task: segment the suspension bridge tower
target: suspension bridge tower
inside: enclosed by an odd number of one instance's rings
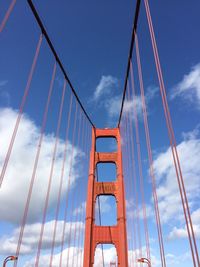
[[[92,128],[92,145],[90,155],[90,162],[89,171],[88,186],[86,210],[86,225],[85,232],[84,255],[84,262],[83,267],[92,267],[94,263],[95,250],[98,244],[113,244],[116,248],[118,260],[118,267],[128,267],[128,259],[127,240],[126,225],[125,202],[125,197],[124,182],[122,166],[121,140],[119,128],[109,129],[100,129]],[[117,225],[111,226],[97,226],[95,223],[95,205],[97,197],[101,195],[111,195],[115,197],[117,205]],[[98,182],[95,173],[96,167],[98,163],[112,163],[116,164],[117,174],[116,180],[113,182]],[[117,142],[117,151],[112,153],[100,152],[96,152],[96,138],[108,138],[113,136]]]

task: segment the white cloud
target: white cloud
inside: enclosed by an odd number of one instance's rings
[[[117,96],[113,97],[111,99],[107,99],[105,102],[105,106],[110,117],[115,117],[119,116],[120,109],[121,105],[121,96]]]
[[[112,197],[112,200],[115,198],[112,196],[101,195],[99,198],[100,207],[101,213],[106,213],[110,212],[112,208],[111,205],[110,201]],[[98,202],[96,199],[96,209],[98,209]]]
[[[62,266],[67,266],[71,267],[74,266],[78,267],[82,267],[82,264],[80,260],[82,256],[83,251],[82,248],[72,247],[68,248],[70,249],[67,248],[63,250],[62,257]],[[45,255],[41,255],[39,265],[41,267],[49,267],[50,257],[49,253]],[[61,253],[58,253],[54,255],[52,263],[52,266],[55,267],[59,266],[60,258]],[[23,267],[34,267],[35,265],[35,259],[31,259],[31,260],[26,261]],[[69,261],[67,261],[68,257],[68,252],[69,254]],[[72,255],[74,255],[74,261],[73,263],[73,259]],[[77,262],[77,258],[78,256],[78,260]],[[77,263],[78,261],[78,265]]]
[[[183,132],[182,135],[183,139],[186,140],[190,140],[198,138],[199,135],[200,137],[200,124],[198,124],[195,128],[194,130],[187,132]]]
[[[111,90],[112,90],[116,87],[118,87],[118,79],[110,75],[106,76],[103,75],[100,80],[100,81],[95,90],[93,98],[94,100],[98,100],[101,96],[110,94]]]
[[[41,223],[33,223],[35,224],[30,224],[26,225],[20,252],[20,255],[25,254],[29,255],[35,251],[38,245],[38,243],[40,235]],[[21,228],[17,228],[13,230],[13,231],[10,235],[6,235],[1,238],[0,239],[0,253],[5,255],[10,254],[15,254],[17,246],[19,233]],[[54,227],[55,222],[54,220],[45,223],[42,247],[44,249],[51,249],[53,235],[52,235]],[[64,225],[64,221],[58,221],[57,223],[57,227],[55,243],[55,247],[60,246],[62,241],[62,230]],[[73,222],[71,227],[71,231],[73,232],[75,228],[79,228],[82,232],[84,228],[84,224],[81,222]],[[65,245],[67,241],[69,236],[70,230],[70,222],[66,222],[65,241]]]
[[[187,100],[191,102],[197,101],[198,107],[199,109],[200,97],[200,63],[196,64],[198,65],[193,66],[188,74],[184,75],[183,79],[174,87],[171,97],[174,98],[178,96],[182,96],[183,97]]]
[[[123,112],[126,113],[130,113],[132,120],[134,117],[134,109],[136,109],[137,115],[140,120],[142,117],[142,101],[140,96],[136,94],[135,98],[131,98],[130,100],[126,100],[124,104],[124,108]],[[105,106],[107,110],[110,117],[118,117],[120,112],[122,100],[122,96],[120,95],[121,96],[116,96],[106,100],[105,102]],[[145,97],[146,102],[147,106],[153,98],[157,95],[158,89],[157,87],[148,87],[147,90]]]
[[[191,262],[191,257],[190,252],[186,252],[181,254],[175,254],[174,251],[172,253],[168,252],[165,249],[165,253],[166,265],[169,266],[183,266],[183,264],[186,264],[186,266],[191,266],[187,264]],[[155,249],[156,248],[151,247],[151,264],[152,266],[161,267],[162,265],[160,259],[160,255],[159,250]],[[129,250],[128,253],[129,257],[131,260],[131,262],[135,261],[136,258],[139,258],[140,253],[139,249],[135,250]],[[142,247],[142,254],[144,258],[146,254],[146,248],[144,247]]]
[[[191,257],[189,252],[185,252],[187,253],[184,253],[180,255],[176,255],[171,253],[167,253],[166,256],[167,267],[168,265],[171,266],[183,266],[183,263],[185,266],[186,262],[191,262]]]
[[[136,264],[136,259],[140,258],[140,254],[142,250],[142,255],[144,258],[146,254],[147,256],[146,248],[147,247],[143,246],[140,251],[140,249],[133,250],[129,249],[128,252],[128,256],[131,263],[133,263],[135,261]],[[160,267],[161,265],[161,263],[159,259],[155,254],[154,248],[153,250],[151,247],[151,265],[154,266],[158,266]],[[138,265],[139,267],[139,264]]]
[[[102,247],[104,247],[103,251],[104,259],[105,266],[109,266],[111,261],[117,263],[117,252],[114,246],[109,245],[105,245]],[[100,245],[99,245],[96,250],[95,253],[95,262],[94,267],[102,267],[102,250]],[[128,257],[130,262],[133,263],[133,262],[131,261],[136,259],[136,255],[139,255],[139,250],[133,250],[129,249],[128,252]],[[160,266],[160,262],[153,254],[151,257],[152,261],[151,261],[153,266]],[[146,255],[145,249],[146,248],[142,247],[142,252],[143,250],[144,255]]]
[[[200,209],[198,209],[194,211],[191,216],[193,224],[193,227],[196,238],[200,238]],[[188,236],[186,226],[182,227],[184,228],[180,228],[174,227],[170,233],[169,232],[168,238],[170,239],[183,238],[187,238]]]
[[[122,101],[121,96],[116,96],[110,99],[107,99],[105,102],[105,106],[107,110],[110,117],[115,117],[119,116],[119,114],[121,106]],[[136,96],[136,98],[125,102],[124,107],[124,111],[125,113],[129,113],[129,111],[132,115],[133,118],[133,111],[136,106],[137,113],[140,118],[142,114],[142,105],[141,98],[138,96]]]
[[[117,255],[116,250],[114,246],[112,246],[105,248],[105,244],[104,247],[103,252],[104,258],[104,262],[105,266],[109,266],[110,262],[113,261],[111,262],[116,262],[117,260]],[[94,267],[101,267],[102,265],[102,251],[101,246],[98,246],[96,249],[95,254],[95,258],[94,263],[95,261]]]
[[[136,207],[133,199],[128,199],[130,200],[126,200],[126,210],[127,218],[130,219],[136,217],[134,218],[140,217],[138,218],[142,219],[144,218],[143,213],[143,209],[141,205],[140,204],[138,208],[139,214],[137,214],[136,209]],[[151,205],[147,203],[146,204],[146,218],[149,218],[153,216],[154,215],[152,205]]]
[[[21,221],[27,195],[35,157],[40,131],[33,121],[25,115],[23,115],[11,156],[0,192],[0,219],[3,221],[9,221],[15,223]],[[49,178],[52,155],[55,139],[54,135],[44,135],[36,177],[33,189],[29,213],[29,221],[35,221],[42,212],[46,193],[48,180]],[[0,170],[2,167],[3,163],[8,146],[16,119],[17,114],[15,110],[8,109],[0,109],[0,160]],[[49,204],[49,208],[56,204],[57,196],[56,191],[57,193],[59,187],[64,147],[64,141],[60,139],[55,160],[54,171],[52,182],[52,187],[53,189],[50,194]],[[78,169],[74,168],[80,159],[81,153],[76,147],[74,153],[72,176],[72,184],[78,176]],[[65,182],[68,178],[70,157],[67,157],[64,178]],[[71,151],[72,147],[69,141],[67,155],[71,155]],[[64,183],[62,195],[66,190],[67,182]]]
[[[100,206],[101,214],[108,213],[111,211],[112,207],[110,201],[111,197],[113,201],[114,197],[112,196],[101,195],[99,198],[99,202]],[[86,207],[86,202],[82,202],[79,206],[79,207],[76,208],[73,213],[74,215],[76,214],[80,214],[85,211]],[[95,211],[97,215],[98,218],[99,207],[98,206],[98,199],[96,199]]]
[[[5,85],[9,82],[7,80],[1,80],[0,83],[0,87],[6,86]]]
[[[137,115],[140,119],[142,116],[142,103],[141,98],[140,96],[136,96],[135,98],[125,102],[124,108],[124,112],[126,113],[130,113],[132,118],[135,116],[133,116],[134,112],[134,108],[136,110],[137,114]]]
[[[79,214],[81,214],[85,211],[86,207],[86,202],[82,202],[79,206],[79,207],[76,208],[73,212],[74,215]]]
[[[180,228],[174,227],[173,229],[168,236],[168,239],[184,238],[188,237],[187,232],[188,231],[184,228]]]
[[[183,238],[187,236],[187,232],[185,226],[185,222],[181,200],[176,177],[175,172],[172,156],[171,149],[169,148],[164,152],[159,154],[154,162],[154,166],[156,174],[157,182],[157,191],[159,203],[159,207],[161,216],[161,221],[168,224],[171,229],[168,235],[168,239]],[[200,154],[200,139],[198,139],[198,133],[197,128],[195,130],[184,134],[185,138],[177,147],[180,159],[186,191],[188,199],[193,222],[194,230],[198,238],[200,235],[200,211],[197,209],[199,201],[200,191],[200,166],[199,162]]]
[[[65,267],[67,263],[68,250],[69,252],[69,262],[68,266],[71,267],[75,266],[79,267],[83,266],[81,259],[83,260],[83,251],[82,247],[76,248],[78,247],[72,247],[64,249],[62,254],[63,259],[62,263]],[[172,253],[166,253],[166,259],[167,265],[172,266],[182,266],[182,264],[187,262],[191,262],[191,257],[189,251],[180,255],[176,255]],[[110,262],[117,262],[117,253],[115,247],[111,245],[105,245],[104,243],[103,248],[104,262],[105,266],[110,266]],[[96,249],[94,263],[94,267],[102,267],[102,250],[100,244]],[[40,267],[49,267],[50,254],[43,254],[40,258]],[[130,264],[136,263],[136,255],[139,255],[139,250],[128,250],[128,256]],[[159,259],[159,252],[157,256],[152,250],[151,253],[151,260],[152,266],[160,267],[161,263]],[[54,254],[53,262],[52,266],[54,267],[59,266],[60,257],[60,253]],[[35,259],[31,259],[24,264],[23,267],[34,267]],[[145,249],[143,246],[143,255],[146,255]],[[72,254],[74,257],[74,263],[73,259]]]
[[[157,192],[159,201],[159,205],[161,216],[163,222],[167,222],[172,219],[176,220],[180,220],[182,217],[182,208],[178,186],[175,173],[171,150],[169,147],[166,151],[158,155],[157,158],[154,162],[154,166],[157,179],[158,187]],[[199,178],[200,174],[200,166],[199,162],[200,154],[200,139],[196,138],[195,139],[185,140],[180,143],[177,147],[180,159],[186,191],[187,191],[187,194],[191,208],[193,208],[194,204],[198,200],[200,193],[200,182]]]
[[[8,82],[7,80],[4,80],[0,81],[0,104],[2,105],[6,105],[7,107],[10,103],[10,96],[9,92],[5,89],[5,85],[6,86]]]
[[[71,267],[73,266],[80,267],[84,265],[80,262],[81,256],[83,260],[83,250],[82,248],[72,247],[68,248],[70,249],[66,248],[63,252],[63,258],[62,265],[66,266],[67,262],[67,260],[68,250],[69,250],[69,265],[67,266]],[[109,266],[110,265],[110,261],[116,261],[116,256],[117,258],[115,246],[114,248],[113,246],[108,247],[104,244],[104,260],[105,266]],[[102,251],[100,246],[99,245],[96,249],[95,254],[95,260],[94,267],[102,267]],[[45,254],[47,255],[42,255],[40,259],[40,266],[43,267],[48,267],[49,265],[49,254]],[[54,267],[59,266],[60,257],[60,253],[59,253],[54,256],[53,261],[53,265]],[[31,259],[24,264],[23,267],[34,267],[34,259]],[[72,263],[73,259],[72,255],[74,254],[74,266]],[[77,257],[79,258],[78,262],[78,266],[77,263]]]

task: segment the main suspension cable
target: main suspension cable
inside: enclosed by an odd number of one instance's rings
[[[122,100],[121,108],[118,123],[118,127],[119,127],[123,111],[124,104],[125,98],[127,87],[128,76],[129,76],[130,65],[129,63],[132,58],[132,56],[135,40],[135,33],[137,32],[137,28],[139,15],[141,3],[141,0],[137,0],[136,5],[134,19],[132,33],[131,41],[130,46],[128,58],[126,74],[125,78],[124,87],[123,93]]]
[[[35,18],[46,40],[48,45],[56,60],[61,70],[75,97],[85,115],[92,126],[95,127],[88,114],[82,104],[71,82],[69,78],[62,62],[56,51],[54,46],[47,32],[35,7],[32,1],[33,0],[27,0],[28,3]]]

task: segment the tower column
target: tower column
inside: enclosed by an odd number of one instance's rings
[[[84,244],[84,260],[83,267],[93,267],[94,261],[95,249],[98,244],[112,244],[116,247],[118,258],[118,266],[123,267],[128,267],[128,253],[127,244],[126,221],[125,200],[124,181],[123,176],[120,132],[118,128],[110,129],[96,129],[92,128],[92,144],[90,156],[90,162],[88,183],[88,187],[86,209],[85,241]],[[95,208],[96,198],[100,195],[112,195],[116,198],[117,208],[117,225],[113,226],[99,226],[95,225]],[[97,182],[95,175],[96,165],[99,163],[116,163],[117,173],[116,181],[112,182]],[[102,153],[96,151],[96,139],[101,137],[114,137],[117,142],[117,151],[110,153]]]

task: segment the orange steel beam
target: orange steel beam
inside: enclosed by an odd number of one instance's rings
[[[90,155],[90,161],[88,183],[87,201],[86,208],[86,224],[85,231],[84,254],[84,258],[83,267],[92,267],[94,263],[95,250],[98,244],[112,244],[116,247],[118,259],[118,267],[128,267],[128,254],[127,243],[126,222],[125,201],[124,182],[122,166],[121,139],[119,128],[109,129],[98,129],[92,128],[92,145]],[[113,226],[97,226],[95,223],[95,206],[96,200],[98,195],[111,195],[116,198],[117,208],[117,225]],[[101,162],[105,163],[112,162],[116,164],[117,174],[116,181],[112,182],[97,182],[95,175],[96,165]],[[96,139],[102,137],[112,137],[116,138],[117,144],[117,152],[107,153],[96,152]]]

